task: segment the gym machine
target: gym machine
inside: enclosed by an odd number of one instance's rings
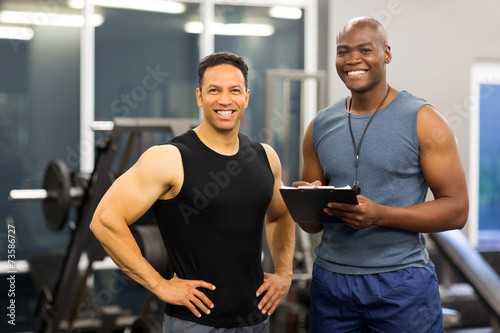
[[[167,137],[161,143],[190,129],[194,128],[200,123],[200,119],[116,118],[111,122],[101,122],[94,125],[94,131],[102,131],[109,132],[104,141],[98,145],[94,169],[91,174],[71,173],[63,161],[55,160],[49,163],[44,174],[43,189],[35,190],[12,190],[8,198],[13,201],[42,200],[43,214],[48,227],[55,232],[70,224],[70,241],[66,252],[61,255],[40,254],[28,259],[30,271],[38,296],[36,311],[38,318],[36,333],[83,332],[118,332],[131,327],[131,332],[154,332],[161,328],[160,324],[146,315],[151,311],[150,305],[154,298],[152,294],[146,297],[141,315],[133,315],[128,311],[115,307],[99,307],[91,281],[94,263],[101,262],[107,255],[91,232],[89,226],[94,212],[100,200],[115,179],[121,175],[133,162],[131,158],[134,152],[140,154],[151,146],[152,137]],[[153,215],[148,213],[131,227],[133,233],[143,254],[160,273],[168,274],[168,259],[164,247],[156,244],[162,244]],[[86,318],[79,318],[83,301],[90,297],[94,300],[92,310]],[[71,207],[77,208],[76,218],[72,221],[67,221]]]
[[[472,287],[488,313],[492,333],[500,333],[500,277],[476,249],[472,247],[465,235],[459,230],[451,230],[443,232],[429,234],[430,238],[435,244],[445,259],[445,266],[443,282],[447,288],[453,285],[453,273],[452,268],[458,271]],[[443,300],[447,303],[447,297]]]

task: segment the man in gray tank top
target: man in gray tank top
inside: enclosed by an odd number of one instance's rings
[[[321,243],[315,250],[317,257],[314,267],[311,291],[311,322],[313,333],[336,332],[442,332],[442,314],[435,271],[425,247],[425,239],[422,234],[463,228],[468,215],[468,196],[464,172],[453,133],[445,119],[427,102],[407,92],[390,87],[386,79],[386,65],[391,62],[392,56],[385,29],[377,20],[363,17],[353,19],[343,26],[337,36],[336,68],[340,78],[351,92],[350,96],[320,111],[308,127],[303,142],[304,166],[301,182],[295,182],[294,186],[307,184],[340,186],[351,185],[359,191],[358,205],[330,203],[324,209],[325,213],[336,218],[339,223],[318,224],[301,222],[302,229],[310,233],[323,232]],[[432,191],[435,199],[425,202],[428,188]]]

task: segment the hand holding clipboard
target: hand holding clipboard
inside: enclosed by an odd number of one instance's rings
[[[340,188],[332,186],[309,186],[289,187],[283,186],[280,190],[281,194],[290,213],[295,222],[300,223],[340,223],[341,221],[334,217],[326,214],[323,210],[329,202],[337,202],[353,204],[357,204],[356,190],[352,189],[348,186]]]

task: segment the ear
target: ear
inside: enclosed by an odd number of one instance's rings
[[[244,108],[245,106],[245,110],[248,106],[250,94],[250,90],[248,89],[247,88],[246,95],[246,100]]]
[[[199,88],[196,89],[196,93],[197,103],[198,107],[202,107],[202,97],[201,92]]]
[[[389,45],[387,45],[384,50],[384,60],[386,64],[389,64],[392,60],[392,56],[391,49]]]

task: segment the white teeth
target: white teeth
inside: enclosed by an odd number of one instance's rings
[[[224,116],[228,116],[232,114],[232,111],[217,111],[218,114]]]
[[[350,76],[363,74],[367,71],[363,70],[360,70],[356,71],[351,71],[347,73],[349,77]]]

